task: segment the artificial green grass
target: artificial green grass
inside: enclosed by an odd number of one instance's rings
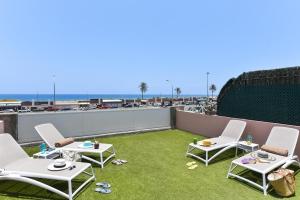
[[[100,138],[99,141],[114,144],[117,152],[117,158],[125,159],[129,161],[126,165],[118,166],[108,163],[103,170],[97,166],[93,165],[97,176],[97,181],[88,186],[78,195],[76,199],[81,200],[91,200],[93,199],[112,200],[183,200],[188,199],[193,200],[206,199],[204,200],[227,199],[241,200],[250,199],[262,200],[279,199],[272,191],[267,197],[259,190],[242,182],[232,179],[226,179],[227,171],[231,161],[234,157],[234,150],[227,153],[218,158],[215,162],[206,167],[202,162],[196,161],[199,167],[194,170],[187,170],[186,163],[195,159],[185,157],[187,146],[195,136],[189,133],[177,130],[164,131]],[[64,199],[58,196],[37,187],[26,184],[15,182],[7,181],[5,182],[0,182],[0,199],[6,200],[23,199]],[[96,182],[102,181],[108,181],[112,186],[112,194],[105,195],[94,192]],[[25,149],[30,154],[36,152],[39,148],[34,147]],[[297,192],[300,196],[300,188],[297,183]],[[288,199],[292,200],[300,198],[296,196]],[[64,184],[59,183],[58,187],[65,187]],[[300,178],[299,174],[296,178]]]

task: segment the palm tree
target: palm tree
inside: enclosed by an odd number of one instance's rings
[[[148,87],[146,83],[145,82],[141,82],[139,86],[140,90],[142,94],[142,100],[144,98],[144,94],[148,89]]]
[[[212,98],[214,93],[217,89],[216,86],[217,85],[213,84],[209,87],[209,89],[212,93]]]
[[[178,86],[177,88],[176,86],[175,91],[177,95],[177,100],[182,91],[181,90]]]

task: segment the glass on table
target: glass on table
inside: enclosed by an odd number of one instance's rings
[[[251,145],[253,141],[253,136],[249,133],[248,135],[247,133],[246,141],[248,145]]]
[[[43,155],[44,154],[47,152],[47,147],[45,143],[42,143],[40,146],[40,151]]]
[[[197,138],[193,138],[193,143],[196,144],[197,144],[198,140]]]

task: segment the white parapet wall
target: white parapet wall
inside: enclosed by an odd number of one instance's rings
[[[0,120],[0,134],[3,133],[4,133],[4,122]]]
[[[143,109],[139,108],[137,109],[120,109],[102,110],[80,111],[58,112],[25,113],[19,114],[18,117],[18,139],[19,143],[27,143],[40,141],[41,139],[34,128],[36,125],[44,123],[51,123],[66,137],[91,137],[101,135],[134,132],[149,130],[153,130],[166,129],[170,128],[170,109],[166,108],[147,108]]]

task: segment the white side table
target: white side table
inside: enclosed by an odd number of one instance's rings
[[[33,158],[46,159],[54,159],[59,158],[61,154],[59,150],[55,149],[53,150],[47,151],[44,153],[40,152],[33,154]]]
[[[103,168],[105,163],[109,161],[110,159],[116,155],[115,150],[112,144],[109,144],[99,143],[99,147],[98,149],[94,149],[93,146],[90,148],[84,148],[82,145],[84,144],[81,142],[75,142],[61,148],[61,150],[66,151],[76,152],[80,154],[83,159],[93,162],[101,166],[101,168]],[[83,155],[85,153],[98,154],[100,159],[101,160]],[[104,153],[107,153],[107,156],[104,156]]]
[[[241,149],[246,152],[253,152],[257,150],[259,150],[259,144],[254,143],[248,144],[248,142],[246,141],[241,141],[237,143],[239,144],[238,145],[237,148]]]

